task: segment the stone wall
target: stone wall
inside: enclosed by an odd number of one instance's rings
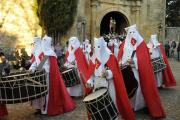
[[[172,41],[175,41],[176,43],[176,49],[177,47],[177,46],[180,40],[180,27],[166,27],[165,30],[165,36],[164,45],[168,40],[170,45],[171,45]],[[176,51],[175,52],[176,54]]]
[[[3,50],[3,53],[4,51],[7,56],[7,54],[11,56],[12,54],[15,50],[19,50],[19,52],[21,48],[25,48],[29,55],[32,48],[31,43],[33,42],[33,38],[34,36],[38,36],[41,37],[41,28],[38,24],[38,19],[36,15],[34,14],[33,7],[35,4],[35,0],[28,1],[22,0],[1,0],[0,5],[0,46]]]

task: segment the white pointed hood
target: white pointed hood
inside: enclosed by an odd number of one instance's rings
[[[37,37],[34,37],[33,40],[34,47],[31,51],[32,54],[36,54],[35,53],[38,48],[39,50],[41,46],[41,38]]]
[[[50,37],[44,37],[42,41],[41,45],[43,49],[44,55],[48,56],[52,56],[57,57],[55,52],[52,50],[51,46],[52,38]]]
[[[85,39],[85,44],[89,44],[89,40],[87,39]]]
[[[125,43],[124,47],[130,50],[136,50],[138,46],[139,44],[140,46],[140,44],[143,40],[143,39],[140,35],[137,29],[136,25],[131,26],[126,28],[125,29],[127,33],[126,40],[125,38]]]
[[[158,43],[156,39],[157,38],[157,34],[153,34],[155,35],[151,35],[151,39],[147,45],[148,48],[156,48],[158,45]]]
[[[69,62],[71,62],[76,59],[75,58],[74,52],[80,47],[80,43],[77,37],[71,37],[69,40],[69,45],[68,49],[69,55],[67,58]]]
[[[112,54],[111,52],[107,47],[107,46],[106,42],[105,42],[103,37],[99,38],[98,40],[98,38],[94,38],[94,46],[93,57],[92,55],[91,59],[93,63],[93,65],[94,63],[96,67],[95,68],[95,72],[94,70],[95,76],[101,76],[104,69],[104,66],[109,59],[110,58],[110,54]]]

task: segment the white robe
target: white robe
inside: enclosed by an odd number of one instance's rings
[[[44,67],[47,74],[46,75],[47,77],[46,82],[48,86],[48,94],[45,96],[41,98],[34,100],[33,99],[32,106],[34,109],[40,109],[42,114],[47,114],[48,105],[49,97],[49,67],[50,63],[49,58],[48,58],[43,66],[43,69]],[[35,71],[37,66],[38,66],[40,62],[38,58],[37,60],[35,60],[29,69],[33,70],[31,71],[34,72]],[[46,101],[46,107],[44,111],[44,107],[43,107],[45,103]]]
[[[136,92],[136,96],[132,99],[130,101],[132,108],[134,108],[134,111],[136,111],[145,107],[146,107],[146,105],[142,92],[140,82],[138,68],[138,64],[136,54],[135,54],[133,58],[134,64],[131,65],[133,72],[135,77],[138,82],[138,88]],[[120,60],[119,64],[124,64],[129,58],[130,60],[133,52],[133,50],[130,50],[126,48],[123,49],[123,54]],[[124,65],[129,65],[129,63],[127,63]]]
[[[163,83],[163,77],[162,72],[159,72],[155,74],[154,75],[157,87],[161,87]],[[150,48],[149,52],[150,50],[151,54],[152,52],[151,59],[156,58],[160,56],[159,52],[157,48]]]
[[[114,43],[114,54],[116,57],[117,59],[119,51],[119,47],[121,43]]]
[[[112,74],[111,70],[107,70],[108,72],[108,76],[106,76],[106,78],[102,78],[97,87],[97,88],[101,87],[105,87],[108,88],[109,92],[110,95],[113,101],[117,108],[116,95],[116,93],[114,85],[113,76],[113,72]],[[95,87],[100,77],[101,76],[95,76],[95,74],[93,73],[87,82],[91,84],[91,87],[95,86],[93,87]],[[119,114],[118,117],[114,120],[121,120],[121,118]],[[108,81],[106,80],[107,77]]]
[[[85,44],[85,48],[83,50],[85,56],[88,63],[89,63],[90,59],[91,46],[90,44]],[[83,45],[83,47],[84,47],[84,46]]]
[[[85,88],[82,80],[77,66],[77,63],[74,64],[76,65],[69,65],[70,63],[68,61],[67,59],[67,61],[64,65],[69,67],[66,68],[73,68],[74,67],[76,71],[77,76],[78,75],[80,82],[81,83],[74,86],[70,87],[67,88],[67,90],[71,97],[72,96],[81,96],[85,94]]]

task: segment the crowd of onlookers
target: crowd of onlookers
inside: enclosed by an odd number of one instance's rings
[[[174,54],[177,49],[177,57],[178,55],[177,60],[180,61],[180,41],[179,39],[179,43],[177,46],[175,41],[172,41],[171,45],[169,45],[169,41],[166,42],[165,47],[165,51],[167,58],[175,59],[173,58],[175,58]],[[170,52],[170,56],[169,54]]]
[[[15,59],[14,64],[14,69],[18,70],[20,67],[24,67],[25,69],[26,65],[26,61],[28,61],[26,56],[21,50],[21,55],[19,55],[19,51],[16,51],[14,54]],[[1,47],[0,49],[0,55],[1,65],[2,63],[0,70],[0,75],[6,75],[4,74],[8,75],[10,72],[10,67],[9,62],[5,57],[4,52],[3,54]],[[58,58],[58,59],[62,57],[65,57],[65,55],[67,51],[68,46],[68,42],[67,40],[66,45],[64,50],[63,47],[59,44],[61,43],[57,42],[56,46],[52,47],[52,48],[55,52]]]
[[[8,60],[5,58],[4,53],[3,54],[1,47],[0,49],[0,55],[2,66],[0,74],[4,74],[3,75],[11,73],[10,72],[10,68]]]

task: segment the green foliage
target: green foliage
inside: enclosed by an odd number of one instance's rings
[[[180,27],[180,0],[166,0],[166,26],[169,27]]]
[[[39,23],[43,28],[44,29],[51,33],[56,31],[61,33],[65,33],[72,25],[74,21],[74,14],[73,16],[75,9],[76,11],[77,5],[77,0],[37,0],[37,14],[39,18]]]

